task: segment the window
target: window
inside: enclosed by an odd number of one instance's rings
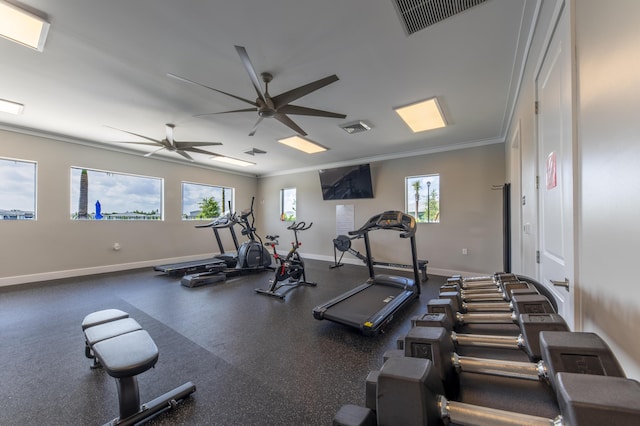
[[[296,188],[288,188],[280,190],[280,217],[281,221],[295,222],[296,218]]]
[[[70,211],[72,220],[162,220],[163,190],[163,179],[71,167],[71,202]]]
[[[0,158],[0,220],[31,220],[35,219],[36,202],[36,163],[28,161]]]
[[[233,211],[234,202],[233,198],[234,192],[233,188],[183,182],[182,185],[182,216],[183,220],[200,220],[217,218],[228,211]]]
[[[437,223],[440,221],[439,200],[439,174],[432,175],[414,176],[405,178],[406,195],[406,202],[405,206],[407,214],[413,215],[418,223]]]

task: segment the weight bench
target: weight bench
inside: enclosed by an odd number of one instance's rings
[[[98,362],[94,365],[102,366],[107,373],[116,379],[119,401],[119,417],[104,425],[117,426],[134,425],[164,410],[175,407],[178,401],[183,400],[196,390],[195,386],[192,382],[188,382],[143,405],[140,404],[137,376],[155,366],[159,356],[159,351],[150,335],[134,320],[128,316],[122,317],[122,311],[114,310],[105,310],[88,315],[83,322],[86,347],[85,353],[89,353]]]
[[[142,328],[134,319],[130,318],[128,313],[117,309],[108,309],[106,310],[98,311],[90,314],[85,317],[82,323],[82,327],[85,337],[85,356],[93,361],[90,367],[93,369],[101,367],[99,360],[96,358],[92,350],[92,346],[100,341],[114,337],[123,334],[142,329]]]

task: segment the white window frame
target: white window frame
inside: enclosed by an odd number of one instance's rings
[[[37,173],[38,165],[36,161],[3,157],[0,157],[0,191],[0,220],[36,220],[37,216]],[[11,162],[16,166],[20,163],[22,167],[28,165],[33,165],[33,170],[32,178],[26,178],[26,174],[17,183],[14,179],[21,174],[12,169]],[[32,192],[31,197],[24,195],[27,191]],[[32,199],[32,205],[29,205],[28,197]],[[26,167],[20,171],[26,171]],[[33,188],[28,191],[27,187]],[[4,176],[5,172],[9,176]]]
[[[185,195],[188,190],[187,187],[193,187],[194,191],[198,190],[201,194],[198,202],[207,197],[213,197],[218,202],[220,210],[219,215],[223,215],[229,211],[233,212],[235,205],[235,188],[218,185],[183,181],[181,184],[181,214],[182,220],[209,220],[215,218],[206,218],[195,215],[196,210],[190,210],[185,213]],[[224,204],[221,197],[223,196],[217,197],[213,194],[220,190],[228,194],[224,198]],[[187,201],[195,209],[194,201]],[[229,201],[231,201],[231,207],[229,207]]]
[[[85,167],[71,166],[70,171],[70,220],[164,220],[164,179],[157,177],[102,170]],[[142,179],[152,181],[154,185],[158,185],[156,198],[152,201],[155,206],[143,206],[144,201],[137,201],[144,192],[136,193],[121,193],[122,189],[118,185],[123,184],[118,180],[123,178]],[[80,190],[80,174],[75,175],[75,171],[81,171],[87,169],[89,182],[87,213],[87,217],[83,219],[78,218]],[[108,200],[115,198],[108,192],[115,187],[119,192],[117,196],[127,200],[130,205],[123,211],[119,208],[111,207],[118,204],[110,205]],[[102,218],[96,218],[96,201],[100,201],[102,212]],[[106,178],[115,178],[111,185],[106,185]],[[135,183],[144,183],[144,181],[139,181]],[[94,184],[97,178],[98,185]],[[92,192],[92,181],[94,185]]]
[[[425,175],[405,176],[405,212],[415,217],[417,223],[440,223],[440,174],[427,174]],[[421,182],[418,191],[418,210],[416,213],[416,202],[414,182]],[[426,198],[427,202],[423,202]]]
[[[284,188],[280,189],[280,220],[288,222],[296,222],[297,190],[294,186],[293,188]],[[291,210],[286,210],[290,207],[287,205],[287,196],[291,197],[291,192],[293,193],[291,206]]]

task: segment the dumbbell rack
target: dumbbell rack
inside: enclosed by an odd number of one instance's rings
[[[385,353],[382,370],[371,372],[365,383],[366,398],[364,407],[344,405],[335,416],[333,424],[337,426],[416,425],[448,423],[470,425],[548,425],[593,426],[603,424],[640,424],[640,410],[637,403],[640,397],[640,383],[624,378],[624,373],[615,359],[604,362],[610,370],[594,375],[572,373],[571,369],[591,368],[590,360],[604,356],[609,348],[604,344],[603,353],[585,354],[580,360],[573,354],[559,350],[560,355],[546,354],[554,364],[550,372],[544,362],[531,362],[533,357],[515,349],[524,343],[516,341],[519,328],[516,324],[490,324],[480,323],[452,325],[447,337],[458,346],[450,350],[448,362],[458,369],[458,388],[446,389],[447,381],[442,377],[435,364],[442,364],[443,354],[433,355],[428,344],[419,349],[429,355],[408,355],[412,341],[401,339],[397,347]],[[504,309],[504,303],[500,297],[494,298],[497,281],[503,278],[496,275],[468,280],[465,294],[476,296],[483,304],[494,303]],[[425,322],[432,327],[441,325],[429,323],[435,319],[413,318],[412,325],[419,328]],[[568,363],[570,369],[561,373],[563,362]],[[588,391],[595,388],[599,390],[595,396]],[[438,321],[446,322],[441,314]],[[449,285],[443,292],[452,291]],[[556,319],[558,314],[547,314]],[[497,318],[506,314],[496,313]],[[394,381],[406,373],[406,377]]]

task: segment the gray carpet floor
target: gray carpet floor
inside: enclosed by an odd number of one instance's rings
[[[381,368],[383,352],[396,347],[396,341],[410,329],[410,317],[425,312],[426,301],[434,296],[446,278],[430,275],[430,280],[422,284],[423,296],[398,315],[384,334],[374,337],[363,337],[357,330],[327,321],[314,320],[312,308],[366,281],[367,273],[365,266],[351,265],[329,270],[329,262],[307,261],[307,278],[318,282],[317,287],[298,287],[289,292],[285,301],[259,295],[253,289],[267,287],[271,272],[237,277],[220,283],[194,288],[181,286],[178,278],[163,275],[148,269],[0,288],[0,425],[101,425],[119,415],[115,381],[101,369],[92,370],[84,354],[81,320],[90,312],[114,307],[127,312],[149,332],[161,352],[156,367],[138,376],[141,402],[146,402],[188,381],[196,385],[197,391],[176,409],[161,414],[147,423],[154,425],[330,425],[335,412],[345,403],[364,405],[364,381],[369,371]],[[539,383],[516,386],[504,380],[481,381],[465,378],[463,397],[472,402],[489,403],[499,408],[520,409],[537,415],[552,416],[558,413],[552,395]],[[522,360],[524,355],[514,350],[510,357]]]

